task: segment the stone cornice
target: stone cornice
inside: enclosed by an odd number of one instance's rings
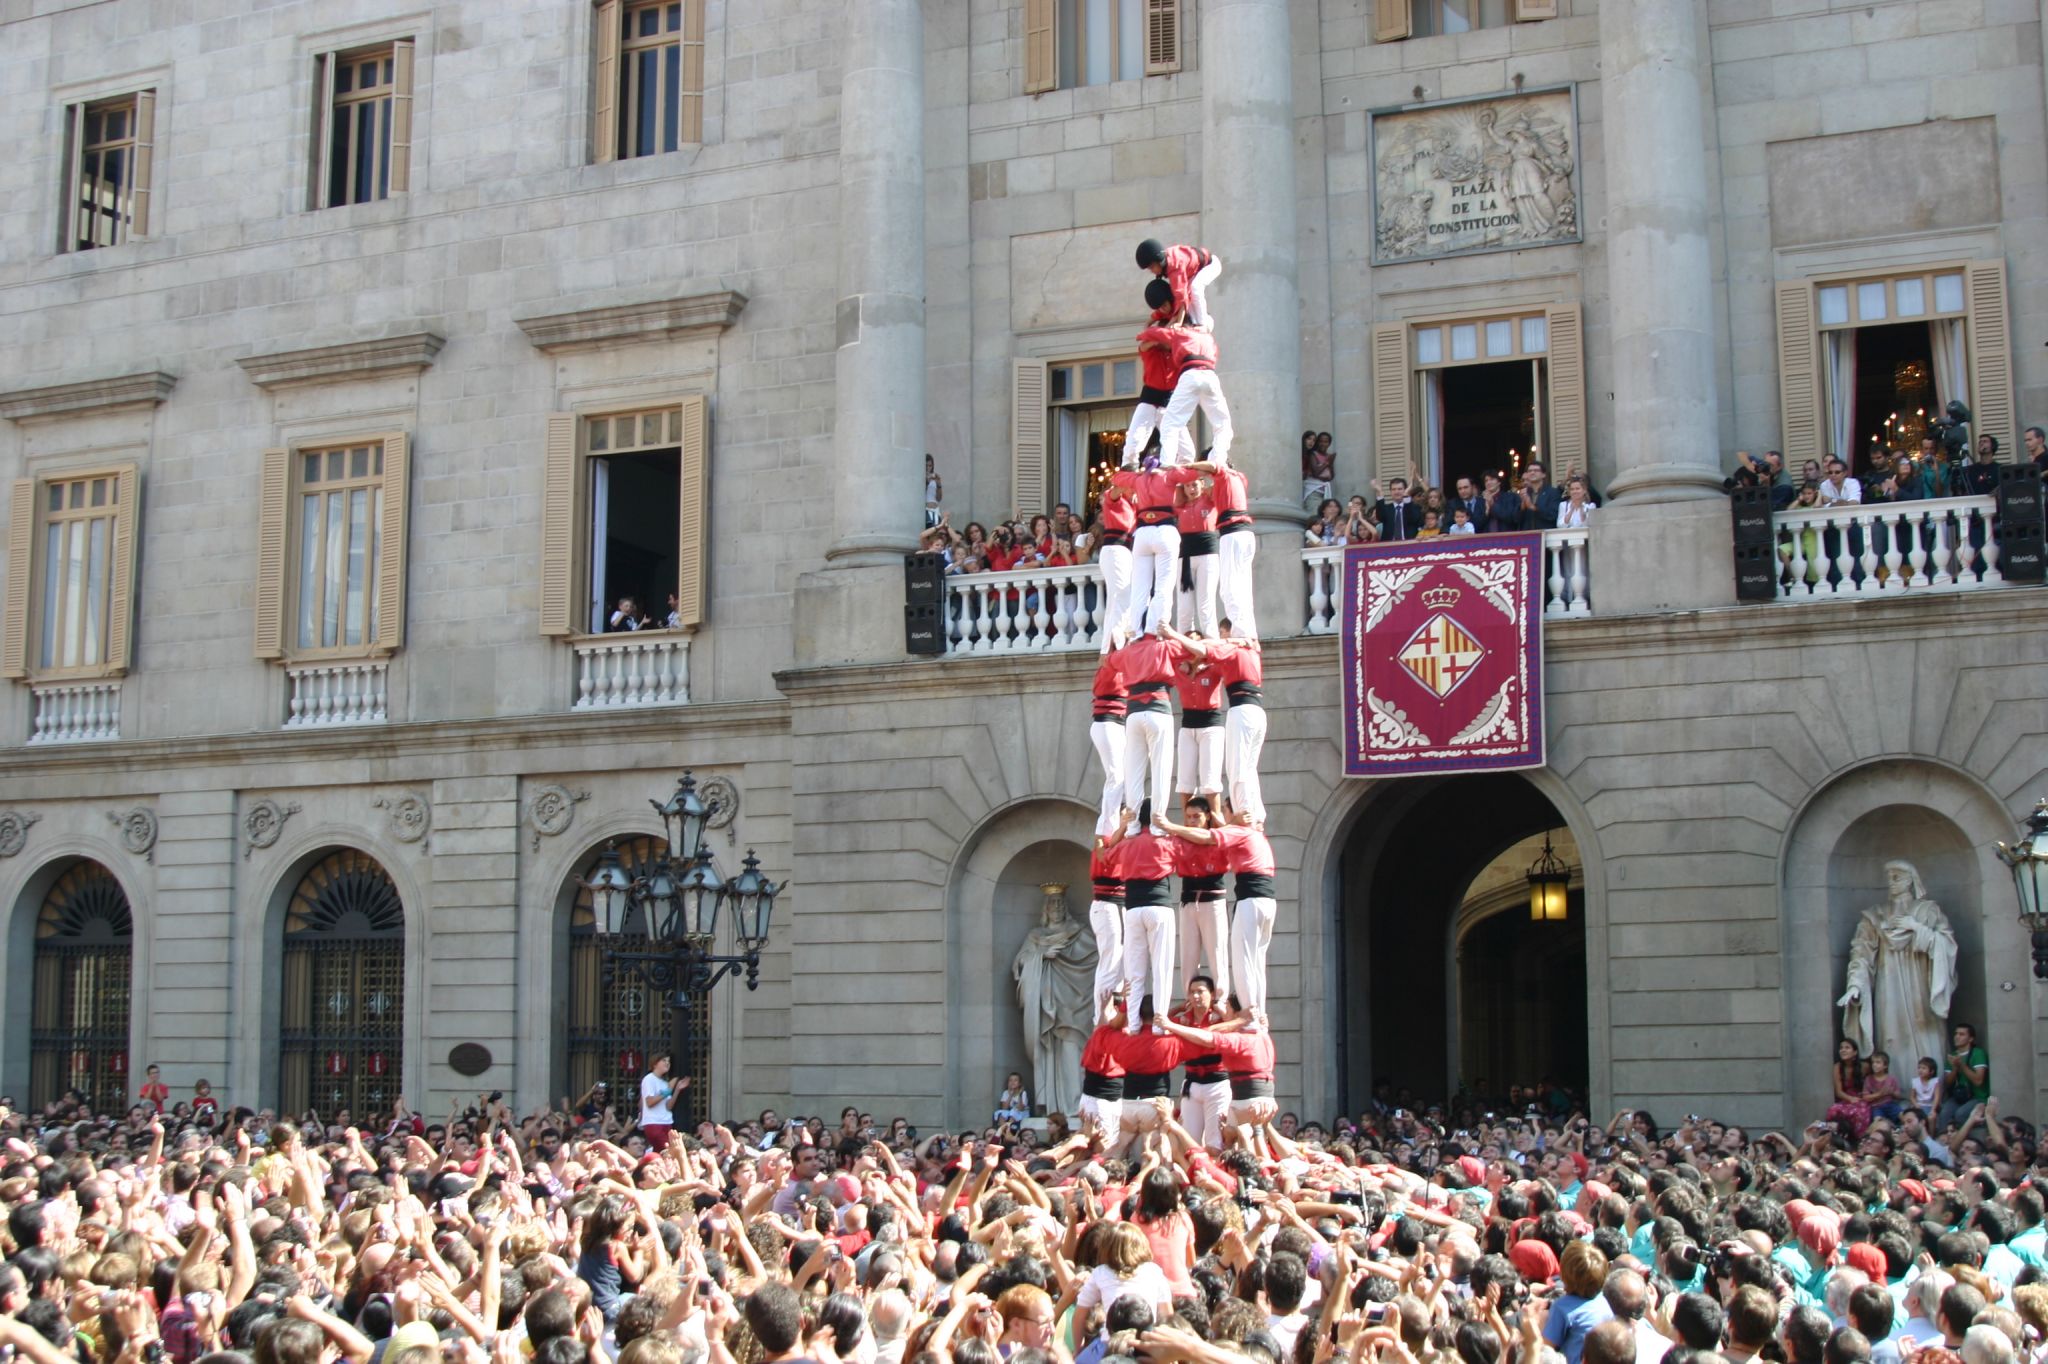
[[[746,296],[730,289],[700,294],[617,303],[562,313],[514,318],[535,349],[550,354],[645,341],[668,341],[715,335],[732,325],[748,301]]]
[[[407,372],[416,373],[431,365],[446,341],[440,335],[423,331],[394,336],[241,358],[237,362],[253,384],[267,390],[297,384],[367,379]]]
[[[43,387],[0,392],[0,416],[16,422],[142,405],[154,406],[167,400],[177,377],[160,369],[129,374],[84,380]]]

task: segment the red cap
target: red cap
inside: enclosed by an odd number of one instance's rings
[[[1888,1279],[1888,1263],[1882,1251],[1869,1242],[1859,1242],[1849,1247],[1845,1257],[1848,1265],[1864,1272],[1876,1284],[1883,1285]]]
[[[1546,1243],[1532,1239],[1525,1239],[1514,1243],[1509,1252],[1509,1258],[1524,1279],[1536,1284],[1546,1283],[1560,1272],[1558,1258]]]
[[[1579,1179],[1583,1182],[1590,1169],[1590,1161],[1582,1152],[1572,1152],[1571,1157]]]
[[[1915,1179],[1904,1179],[1899,1182],[1899,1188],[1919,1203],[1927,1203],[1930,1197],[1928,1189],[1922,1181]]]

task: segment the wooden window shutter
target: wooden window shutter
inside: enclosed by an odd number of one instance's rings
[[[1175,73],[1181,69],[1181,0],[1146,0],[1145,18],[1145,72],[1146,76]]]
[[[1025,93],[1039,93],[1053,90],[1057,84],[1058,62],[1057,35],[1057,0],[1023,0],[1025,39]]]
[[[415,40],[407,37],[394,43],[394,74],[389,157],[389,189],[395,194],[409,191],[412,162]]]
[[[62,207],[62,234],[58,251],[65,253],[76,251],[78,244],[79,217],[83,193],[83,161],[85,104],[70,105],[67,132],[69,145],[66,150],[66,174]]]
[[[1047,366],[1043,360],[1019,358],[1013,360],[1012,508],[1016,515],[1028,516],[1045,510],[1047,478]]]
[[[143,91],[137,94],[134,117],[136,140],[132,178],[133,184],[132,209],[129,234],[132,239],[149,236],[152,199],[156,96],[154,91]]]
[[[703,142],[703,126],[706,7],[705,0],[686,0],[683,15],[683,31],[681,45],[680,117],[679,140],[685,144]]]
[[[711,541],[708,532],[709,496],[708,478],[709,458],[707,399],[698,394],[681,403],[681,436],[679,454],[678,616],[680,628],[694,629],[705,621]]]
[[[383,438],[383,469],[378,536],[376,646],[393,651],[403,645],[405,622],[409,479],[409,435],[396,432]]]
[[[564,636],[573,633],[572,606],[575,574],[576,518],[578,497],[578,418],[572,414],[549,414],[546,433],[540,611],[540,633],[549,636]]]
[[[284,448],[272,448],[263,452],[259,504],[260,517],[256,590],[254,654],[258,659],[277,659],[284,655],[286,590],[290,515],[291,452]]]
[[[1412,31],[1411,0],[1373,0],[1374,20],[1374,41],[1380,43],[1403,40],[1409,37]]]
[[[619,134],[620,59],[624,20],[621,0],[601,0],[596,9],[597,36],[596,41],[595,85],[592,127],[592,157],[594,163],[607,163],[616,159]]]
[[[13,480],[6,554],[6,579],[4,599],[0,605],[0,677],[15,679],[26,677],[29,627],[29,613],[38,485],[35,479]]]
[[[1545,453],[1552,481],[1561,485],[1564,474],[1572,471],[1589,472],[1586,411],[1586,382],[1581,309],[1576,305],[1547,307],[1549,399],[1550,403],[1549,444]]]
[[[1516,22],[1524,22],[1557,18],[1559,14],[1559,0],[1513,0],[1513,17]]]
[[[314,178],[309,197],[309,208],[316,209],[327,207],[331,172],[331,140],[330,125],[334,116],[335,54],[327,54],[316,58],[316,96],[313,114]]]
[[[136,541],[139,524],[139,467],[129,463],[115,470],[116,505],[110,573],[106,663],[110,670],[124,672],[130,667],[136,579]]]
[[[1812,285],[1808,281],[1780,282],[1776,287],[1776,315],[1781,417],[1781,446],[1787,471],[1799,469],[1804,461],[1822,459],[1822,411],[1817,329]]]
[[[2006,263],[2002,260],[1971,262],[1966,267],[1967,341],[1973,435],[1993,435],[1999,443],[2000,460],[2009,463],[2023,459],[2018,449],[2012,372]]]
[[[1393,477],[1409,478],[1413,459],[1410,410],[1411,372],[1408,363],[1408,328],[1405,323],[1375,324],[1372,330],[1371,353],[1375,476],[1384,487]]]

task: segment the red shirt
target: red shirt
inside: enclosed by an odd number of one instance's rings
[[[1182,372],[1189,369],[1215,369],[1220,357],[1212,334],[1190,327],[1170,328],[1173,339],[1172,352],[1176,381]]]
[[[1198,482],[1192,482],[1184,486],[1176,515],[1178,527],[1183,536],[1196,533],[1215,532],[1218,528],[1218,511],[1215,499],[1213,481],[1206,476],[1201,476]]]
[[[1147,633],[1138,637],[1112,653],[1128,690],[1135,699],[1141,684],[1176,683],[1178,664],[1192,655],[1184,646]]]
[[[1124,839],[1118,846],[1118,865],[1126,880],[1165,881],[1174,876],[1178,863],[1178,841],[1168,837],[1155,835],[1148,827]]]
[[[1008,547],[991,542],[983,557],[990,571],[997,572],[1009,571],[1026,553],[1022,547]]]
[[[1175,491],[1183,484],[1201,476],[1185,466],[1163,466],[1153,471],[1136,473],[1134,491],[1139,524],[1154,525],[1173,523],[1175,516]]]
[[[1226,1073],[1235,1076],[1246,1076],[1254,1078],[1272,1078],[1275,1064],[1275,1052],[1271,1033],[1262,1031],[1256,1034],[1238,1033],[1215,1034],[1216,1053],[1221,1056]]]
[[[1090,875],[1094,899],[1115,902],[1121,901],[1124,891],[1122,876],[1116,857],[1114,848],[1102,849],[1098,848],[1091,853]]]
[[[1184,244],[1176,244],[1165,249],[1164,276],[1172,288],[1175,300],[1183,310],[1192,307],[1192,283],[1194,276],[1214,259],[1213,254],[1205,249]]]
[[[1127,1036],[1123,1029],[1104,1024],[1094,1030],[1085,1046],[1081,1061],[1084,1070],[1101,1076],[1114,1078],[1122,1076],[1126,1072],[1115,1047]]]
[[[1212,831],[1217,839],[1217,847],[1224,853],[1227,870],[1234,872],[1271,876],[1275,874],[1275,860],[1270,844],[1263,832],[1246,826],[1227,825]]]
[[[1177,846],[1176,862],[1182,877],[1222,876],[1228,870],[1226,853],[1220,845],[1201,844],[1180,840]],[[1206,1026],[1205,1022],[1184,1025],[1197,1027]]]
[[[1177,378],[1172,351],[1173,334],[1170,329],[1155,325],[1140,332],[1137,336],[1142,373],[1142,383],[1145,388],[1171,391]]]
[[[1248,499],[1248,480],[1245,474],[1233,466],[1226,466],[1212,475],[1214,486],[1211,494],[1218,513],[1219,528],[1226,530],[1238,525],[1251,524]]]
[[[1213,712],[1222,710],[1225,680],[1219,668],[1211,662],[1191,662],[1193,666],[1176,668],[1173,681],[1180,695],[1183,714],[1190,712]]]
[[[1120,718],[1127,714],[1127,690],[1120,664],[1120,651],[1114,651],[1104,656],[1099,666],[1092,685],[1093,703],[1093,718],[1097,720]]]
[[[1206,648],[1207,660],[1219,673],[1234,703],[1254,700],[1262,696],[1263,668],[1261,651],[1240,643],[1225,641],[1209,643]]]
[[[1134,470],[1119,470],[1110,478],[1110,490],[1121,490],[1130,496],[1109,496],[1107,489],[1100,505],[1100,510],[1104,531],[1109,534],[1128,534],[1135,528],[1137,505],[1135,501],[1138,473]]]
[[[1144,1075],[1161,1075],[1176,1069],[1192,1050],[1186,1042],[1169,1035],[1154,1035],[1148,1027],[1134,1035],[1116,1029],[1110,1043],[1111,1051],[1125,1073]]]

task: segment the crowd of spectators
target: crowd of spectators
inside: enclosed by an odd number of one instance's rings
[[[437,1124],[407,1113],[348,1121],[146,1101],[107,1117],[69,1099],[30,1113],[0,1107],[7,1260],[0,1268],[0,1350],[28,1364],[701,1364],[1692,1364],[2039,1364],[2048,1327],[2048,1228],[2033,1130],[1979,1102],[1959,1129],[1939,1132],[1911,1101],[1893,1118],[1873,1112],[1856,1137],[1825,1121],[1794,1138],[1691,1117],[1666,1130],[1647,1112],[1622,1112],[1604,1127],[1556,1085],[1427,1107],[1383,1087],[1365,1113],[1324,1124],[1282,1115],[1261,1151],[1199,1148],[1161,1098],[1162,1136],[1128,1161],[1108,1157],[1058,1119],[1020,1124],[1021,1079],[1010,1076],[1001,1124],[933,1136],[847,1108],[836,1125],[775,1115],[672,1133],[658,1150],[598,1100],[516,1117],[494,1096]]]
[[[1989,495],[1997,491],[2001,453],[1997,436],[1980,434],[1966,459],[1959,448],[1951,451],[1936,434],[1922,438],[1917,451],[1902,449],[1873,452],[1859,478],[1848,461],[1838,457],[1804,461],[1796,478],[1786,469],[1782,452],[1768,449],[1759,457],[1746,450],[1738,451],[1735,466],[1723,484],[1728,489],[1767,487],[1777,511]],[[2048,478],[2048,434],[2039,426],[2028,426],[2024,433],[2019,463],[2030,464],[2041,477]]]
[[[1488,471],[1478,479],[1458,476],[1448,490],[1427,485],[1420,476],[1391,478],[1384,488],[1377,479],[1368,480],[1368,495],[1353,495],[1344,503],[1326,494],[1312,504],[1312,519],[1304,535],[1308,547],[1404,541],[1447,535],[1487,534],[1509,531],[1589,527],[1602,497],[1583,472],[1571,471],[1561,485],[1553,484],[1542,460],[1524,461],[1511,487],[1502,472]],[[1305,435],[1304,458],[1305,488],[1309,451]]]

